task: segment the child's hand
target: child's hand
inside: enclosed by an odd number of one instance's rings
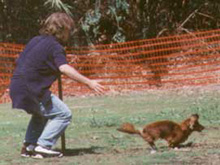
[[[89,84],[88,82],[88,87],[93,90],[98,94],[104,94],[104,88],[105,90],[104,86],[103,86],[100,84],[95,80],[90,80]]]

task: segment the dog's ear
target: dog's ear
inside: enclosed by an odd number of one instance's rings
[[[189,128],[193,130],[194,128],[195,123],[198,121],[199,117],[199,115],[198,114],[194,114],[192,115],[191,115],[189,124]]]
[[[197,121],[199,119],[199,115],[197,114],[192,114],[191,117],[197,118]]]

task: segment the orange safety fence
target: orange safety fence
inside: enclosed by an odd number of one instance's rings
[[[75,67],[81,73],[93,79],[99,79],[100,83],[104,85],[109,93],[149,89],[169,89],[186,86],[219,84],[220,80],[220,29],[217,30],[205,31],[150,39],[146,39],[120,43],[102,45],[75,47],[67,47],[66,49],[67,57],[69,64]],[[24,47],[24,45],[5,43],[0,43],[0,98],[0,102],[6,102],[10,101],[8,95],[8,87],[15,64],[16,59]],[[63,92],[64,96],[77,96],[90,94],[89,88],[72,80],[65,76],[62,76]],[[57,94],[58,90],[56,82],[51,90]]]

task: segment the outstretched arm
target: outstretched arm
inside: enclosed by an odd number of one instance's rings
[[[86,77],[79,73],[76,69],[71,66],[67,64],[64,64],[59,67],[60,72],[66,75],[70,78],[78,82],[85,84],[91,89],[95,91],[95,92],[99,94],[103,94],[104,92],[104,87],[97,82],[96,80],[92,80]]]

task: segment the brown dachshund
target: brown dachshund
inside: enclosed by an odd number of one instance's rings
[[[144,127],[142,131],[136,130],[134,126],[132,124],[128,123],[124,123],[121,127],[122,128],[116,129],[119,131],[131,134],[139,134],[142,138],[148,142],[151,147],[152,151],[150,152],[152,153],[156,152],[156,147],[154,143],[157,139],[163,139],[167,141],[169,146],[169,147],[174,148],[179,147],[181,143],[185,142],[194,130],[195,131],[201,132],[204,128],[204,126],[203,126],[198,122],[199,116],[198,114],[193,114],[187,119],[180,123],[179,124],[168,120],[155,122],[147,125]]]

